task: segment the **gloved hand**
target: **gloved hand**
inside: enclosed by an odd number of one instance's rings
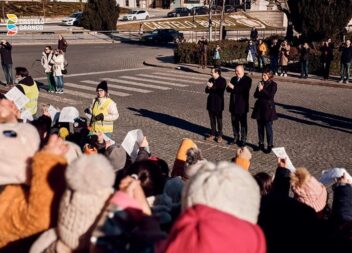
[[[87,107],[84,111],[84,113],[89,114],[91,114],[89,107],[88,109]]]
[[[97,121],[103,121],[104,119],[104,115],[105,114],[101,113],[99,114],[95,116],[94,115],[94,120]]]

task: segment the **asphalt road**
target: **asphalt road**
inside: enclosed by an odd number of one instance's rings
[[[60,108],[71,105],[75,106],[82,112],[89,105],[95,93],[95,88],[98,82],[103,79],[108,80],[112,99],[117,103],[120,117],[115,124],[114,138],[120,143],[128,130],[139,128],[143,130],[149,141],[152,153],[166,160],[171,168],[179,143],[183,137],[193,138],[203,151],[205,158],[213,161],[222,160],[229,160],[235,155],[235,147],[227,145],[226,141],[221,144],[203,141],[203,135],[209,132],[209,120],[205,109],[206,101],[204,86],[208,76],[168,69],[145,67],[142,63],[144,59],[154,56],[165,56],[172,53],[172,49],[164,49],[122,44],[116,45],[100,45],[72,46],[68,47],[69,73],[65,78],[65,95],[50,95],[43,90],[39,102],[52,104]],[[314,174],[319,177],[322,170],[335,167],[345,167],[351,172],[352,166],[352,90],[348,89],[306,85],[280,81],[276,98],[279,120],[274,123],[274,146],[285,146],[294,166],[305,166]],[[39,65],[34,59],[39,59],[41,47],[14,47],[14,60],[17,65],[26,65],[37,80],[46,83],[44,76]],[[251,172],[266,171],[274,174],[276,166],[276,157],[272,154],[261,153],[253,153]],[[226,94],[224,118],[224,128],[225,140],[230,140],[231,134],[230,115],[228,111],[229,96]],[[249,132],[248,141],[251,147],[257,143],[256,121],[249,119]],[[254,87],[258,80],[254,78],[251,93],[254,94]],[[223,73],[227,80],[234,73]],[[250,106],[253,107],[255,101],[251,95]]]

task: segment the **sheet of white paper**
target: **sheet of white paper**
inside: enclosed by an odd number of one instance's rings
[[[279,158],[282,159],[286,159],[287,165],[287,169],[288,169],[292,172],[294,172],[296,170],[291,161],[289,157],[286,152],[284,147],[276,147],[278,148],[273,148],[272,150],[275,155]]]
[[[139,144],[143,141],[144,136],[142,130],[138,129],[134,129],[136,130],[129,131],[123,141],[121,145],[132,159],[132,162],[134,162],[137,157],[139,148]]]
[[[52,122],[54,122],[58,119],[60,111],[56,108],[54,106],[50,105],[48,108],[48,113],[49,113],[52,120]]]
[[[115,141],[110,138],[104,134],[103,133],[103,138],[105,141],[106,142],[110,141],[111,145],[114,145],[115,143]]]
[[[323,170],[321,174],[320,182],[324,184],[325,185],[329,185],[335,182],[335,179],[342,177],[344,173],[345,173],[348,178],[352,179],[350,174],[343,168],[332,168],[334,169]]]
[[[63,107],[60,113],[59,122],[74,123],[74,120],[79,117],[79,111],[74,107]]]
[[[8,91],[5,95],[7,98],[8,99],[14,102],[16,106],[19,110],[21,109],[30,101],[29,98],[24,95],[17,87],[13,87],[12,89]]]
[[[33,121],[33,117],[30,111],[26,110],[25,110],[21,112],[21,118],[25,124],[27,121]]]

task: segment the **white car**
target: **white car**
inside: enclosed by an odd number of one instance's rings
[[[133,11],[132,11],[126,15],[122,17],[123,22],[124,21],[133,20],[145,20],[150,18],[148,11],[142,10],[135,10]]]
[[[78,25],[80,21],[82,16],[82,12],[77,12],[75,13],[74,13],[68,17],[64,18],[61,23],[62,23],[62,25],[72,26],[77,25]]]

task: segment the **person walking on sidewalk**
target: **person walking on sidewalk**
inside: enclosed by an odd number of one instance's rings
[[[26,68],[22,67],[16,67],[16,81],[17,85],[16,86],[29,100],[29,102],[25,105],[24,109],[30,112],[33,117],[37,112],[39,93],[39,89],[36,82],[33,79],[29,74],[28,70]]]
[[[202,35],[201,40],[199,40],[197,44],[199,60],[200,66],[204,69],[207,65],[207,51],[208,43],[204,36],[203,37]]]
[[[215,47],[213,55],[214,68],[221,68],[221,53],[220,55],[221,49],[219,45],[216,45],[216,49]]]
[[[324,41],[321,47],[320,48],[321,55],[322,73],[324,80],[328,80],[330,71],[331,62],[332,62],[334,57],[333,52],[334,46],[331,41],[330,37],[328,40]]]
[[[63,94],[64,92],[64,80],[62,71],[63,71],[65,67],[64,64],[65,60],[64,55],[62,50],[56,49],[53,57],[52,58],[51,62],[53,65],[53,72],[56,88],[56,93]]]
[[[93,101],[89,108],[85,109],[85,113],[91,114],[90,126],[94,132],[100,132],[104,133],[107,137],[112,138],[113,130],[113,122],[118,119],[119,115],[116,104],[109,96],[108,89],[108,85],[106,81],[101,81],[96,88],[97,96]]]
[[[68,45],[67,41],[64,38],[60,33],[58,36],[58,49],[63,51],[65,54],[68,46]]]
[[[207,102],[207,108],[209,115],[211,128],[211,132],[209,136],[204,139],[209,140],[214,140],[217,133],[217,142],[220,143],[222,142],[222,137],[223,133],[222,131],[223,127],[222,118],[222,113],[224,109],[224,94],[226,87],[226,80],[221,75],[221,70],[217,68],[213,68],[211,71],[212,78],[209,79],[206,86],[205,91],[208,95]]]
[[[308,43],[304,43],[303,45],[299,45],[300,57],[301,73],[300,78],[308,78],[308,73],[309,57],[310,49]]]
[[[1,40],[0,45],[0,51],[2,68],[5,76],[6,81],[6,85],[12,85],[13,83],[12,64],[13,64],[12,57],[12,46],[9,42],[5,40]]]
[[[279,51],[279,63],[281,70],[281,76],[287,77],[288,70],[288,66],[290,50],[290,46],[286,40],[284,40],[281,44]]]
[[[48,91],[49,93],[53,93],[56,91],[55,82],[53,74],[53,64],[51,63],[53,56],[53,52],[51,46],[46,46],[42,54],[41,63],[41,64],[43,67],[47,77],[48,83]]]
[[[252,75],[255,70],[255,61],[257,57],[257,49],[255,44],[250,40],[248,43],[248,45],[245,52],[247,55],[247,62],[249,71],[251,75]]]
[[[238,65],[235,70],[235,75],[227,85],[226,91],[230,93],[230,100],[229,109],[231,114],[231,118],[234,140],[231,144],[235,144],[237,143],[240,147],[245,146],[247,137],[247,114],[249,111],[249,94],[251,87],[252,79],[244,74],[244,69],[243,65]]]
[[[352,59],[352,49],[351,42],[350,40],[346,40],[346,44],[345,42],[340,48],[341,54],[341,77],[339,83],[345,82],[347,84],[349,83],[350,75],[350,70]]]
[[[269,51],[270,59],[270,68],[276,76],[278,73],[278,68],[279,50],[280,46],[279,46],[277,38],[272,41],[272,45],[271,43]]]
[[[257,124],[259,141],[259,146],[254,150],[258,151],[261,150],[267,152],[265,153],[270,153],[273,147],[273,129],[272,127],[273,121],[278,119],[276,112],[275,107],[274,97],[277,91],[277,84],[273,79],[274,75],[272,71],[266,69],[262,74],[262,81],[260,81],[253,96],[258,100],[255,103],[254,108],[252,114],[252,118],[257,120]],[[268,143],[267,150],[264,149],[264,141],[265,133],[266,131],[267,143]]]
[[[258,55],[258,68],[261,72],[263,70],[265,66],[265,62],[264,57],[266,55],[267,51],[267,47],[264,41],[260,39],[258,42],[258,51],[257,49]]]

